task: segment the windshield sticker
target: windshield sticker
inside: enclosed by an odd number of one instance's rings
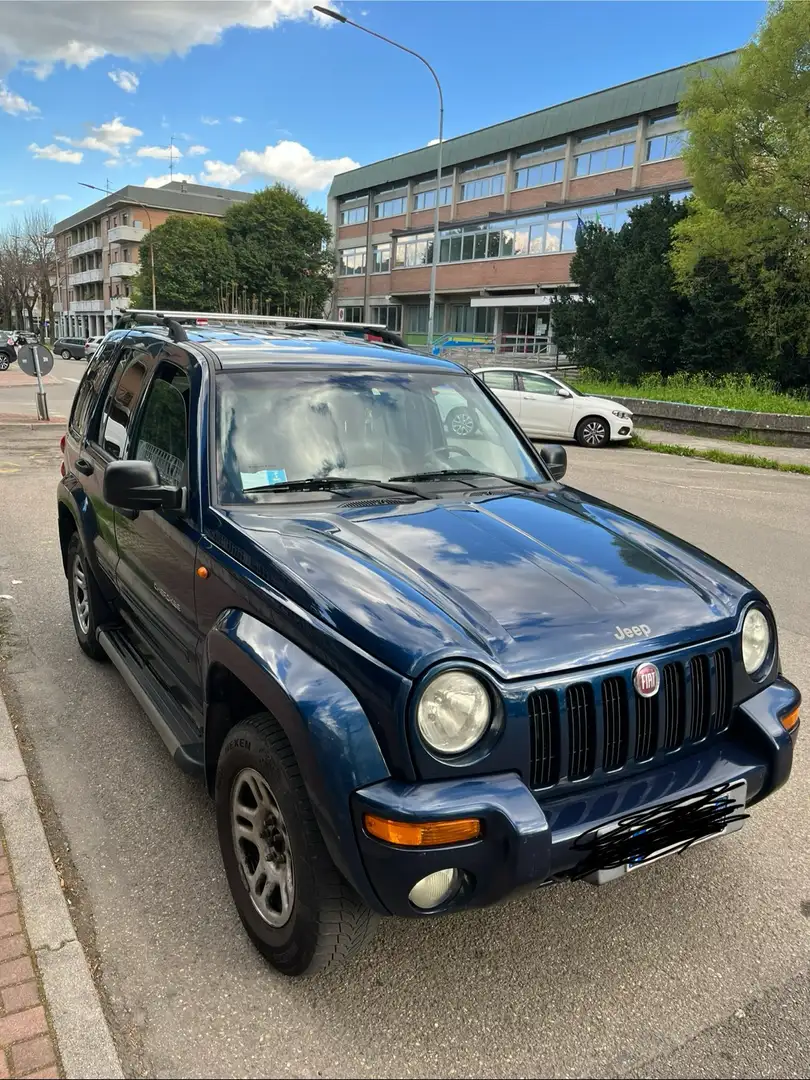
[[[250,472],[240,472],[242,486],[245,491],[255,488],[286,482],[287,478],[286,470],[282,469],[265,469],[260,471]]]

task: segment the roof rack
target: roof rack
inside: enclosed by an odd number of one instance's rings
[[[348,336],[362,335],[366,340],[403,348],[406,344],[401,336],[387,328],[384,324],[347,322],[335,320],[315,319],[287,316],[270,316],[205,312],[141,309],[129,309],[116,323],[116,329],[131,328],[138,325],[164,325],[175,342],[189,340],[183,325],[192,325],[200,328],[211,325],[230,324],[236,328],[240,325],[255,329],[274,330],[335,332]]]

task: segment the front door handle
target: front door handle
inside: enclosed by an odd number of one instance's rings
[[[86,459],[82,458],[78,458],[75,463],[75,468],[84,475],[89,476],[94,472],[94,467],[92,463]]]

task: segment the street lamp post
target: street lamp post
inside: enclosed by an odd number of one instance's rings
[[[155,275],[154,252],[152,238],[152,225],[150,212],[146,206],[137,200],[134,200],[144,211],[147,217],[149,228],[149,239],[150,259],[152,302],[152,310],[157,310],[156,297],[156,280]],[[97,186],[83,182],[79,182],[81,185],[93,190],[101,191],[108,196],[110,192]]]
[[[413,50],[348,18],[340,13],[321,6],[314,6],[314,10],[341,23],[350,25],[413,56],[426,66],[434,80],[438,91],[439,101],[437,182],[436,197],[434,207],[434,237],[432,251],[429,300],[428,333],[428,345],[433,346],[435,325],[436,277],[439,252],[439,210],[441,197],[443,144],[443,121],[444,109],[442,88],[438,77],[434,69],[425,57]]]

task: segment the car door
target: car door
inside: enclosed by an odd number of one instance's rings
[[[118,557],[113,510],[103,499],[103,479],[107,464],[122,457],[126,433],[147,369],[143,359],[144,347],[126,337],[109,341],[88,370],[88,379],[82,383],[77,398],[82,397],[84,391],[106,392],[100,414],[93,408],[84,436],[75,455],[68,458],[67,468],[77,479],[92,511],[87,515],[86,533],[94,572],[103,595],[109,600],[116,596],[115,574]]]
[[[498,368],[496,369],[487,369],[479,373],[480,377],[506,407],[517,422],[521,422],[521,412],[522,396],[517,386],[517,375],[512,369]]]
[[[559,386],[553,381],[542,374],[521,372],[519,378],[521,397],[521,424],[526,432],[534,436],[572,437],[573,402],[570,397],[562,397],[558,395]]]
[[[161,681],[168,687],[196,724],[202,700],[197,654],[199,639],[194,598],[194,586],[199,529],[193,499],[190,507],[181,511],[115,511],[115,527],[118,550],[117,580],[121,601],[137,637],[139,651]],[[154,462],[163,483],[184,487],[187,493],[199,491],[197,474],[189,454],[191,393],[187,353],[168,347],[152,357],[146,386],[127,445],[126,458]]]

